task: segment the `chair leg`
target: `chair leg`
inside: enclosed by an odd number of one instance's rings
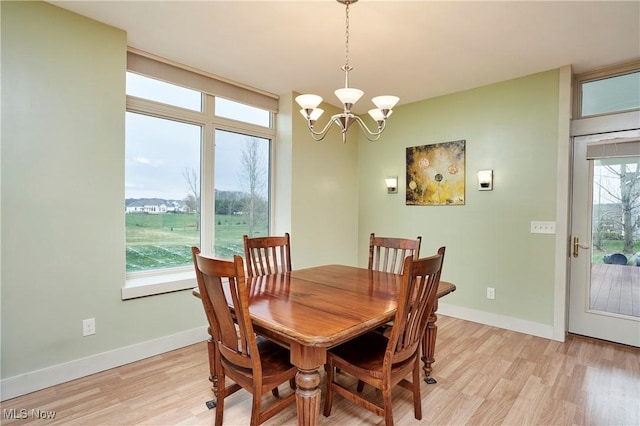
[[[277,398],[279,397],[279,391],[277,387],[276,387],[272,389],[272,395]]]
[[[332,387],[335,368],[330,364],[325,364],[326,376],[326,388],[325,403],[323,413],[324,417],[330,417],[332,407],[333,391]]]
[[[260,423],[260,412],[262,395],[258,393],[260,391],[256,389],[256,393],[253,394],[252,401],[252,408],[250,426],[258,426]]]
[[[394,424],[392,408],[391,394],[391,390],[387,389],[382,391],[383,401],[385,426],[393,426]]]
[[[212,337],[210,337],[207,342],[208,355],[209,363],[209,368],[210,372],[209,379],[212,384],[212,389],[215,397],[218,398],[218,384],[217,370],[216,363],[220,361],[217,358],[219,355],[217,347],[216,347]]]
[[[362,380],[358,380],[357,387],[356,389],[358,393],[361,393],[363,391],[364,387],[364,382]]]
[[[226,396],[226,388],[225,383],[226,379],[223,368],[217,371],[217,377],[220,383],[224,384],[221,389],[218,389],[217,396],[216,407],[215,426],[222,426],[223,420],[224,401]]]
[[[414,415],[417,420],[421,420],[422,418],[421,400],[420,383],[420,376],[419,359],[416,359],[415,365],[413,371],[412,388],[413,386],[414,411]]]

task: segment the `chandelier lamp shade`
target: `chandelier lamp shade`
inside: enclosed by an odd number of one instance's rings
[[[349,64],[349,6],[359,0],[337,0],[337,2],[345,5],[346,16],[345,33],[345,65],[341,67],[345,74],[345,87],[335,90],[335,94],[343,106],[343,112],[333,115],[321,131],[316,131],[315,124],[324,111],[318,107],[323,100],[320,96],[312,94],[304,94],[296,97],[296,101],[302,108],[300,112],[306,120],[313,139],[318,141],[323,140],[334,123],[341,129],[343,143],[346,143],[346,133],[353,122],[358,123],[368,140],[375,141],[379,139],[386,126],[386,120],[393,113],[392,109],[400,99],[395,96],[387,95],[374,97],[372,101],[377,108],[369,110],[369,114],[377,124],[377,130],[371,131],[360,117],[350,112],[353,105],[363,96],[364,92],[358,89],[349,87],[349,72],[353,69]]]

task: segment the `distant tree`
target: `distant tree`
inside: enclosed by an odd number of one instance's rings
[[[244,211],[248,216],[247,222],[249,235],[253,235],[253,233],[259,223],[266,220],[267,214],[267,208],[266,191],[268,174],[266,160],[261,149],[261,139],[253,137],[247,140],[244,146],[242,154],[239,176],[242,187],[247,194],[244,200]]]
[[[198,206],[199,202],[192,194],[188,194],[183,200],[184,205],[188,208],[188,212],[198,212]]]
[[[240,204],[241,200],[240,194],[236,191],[234,191],[229,193],[226,199],[227,211],[227,215],[231,215],[238,211],[242,208]]]
[[[616,164],[602,166],[613,177],[617,183],[615,188],[610,184],[600,182],[596,182],[600,190],[604,191],[615,203],[619,205],[620,211],[618,218],[618,226],[622,231],[624,242],[623,252],[628,253],[633,253],[634,238],[637,230],[640,226],[640,161],[635,160],[631,161],[622,161]],[[610,214],[607,218],[611,219]]]
[[[182,174],[188,186],[188,194],[183,201],[190,212],[196,213],[196,230],[199,230],[201,205],[200,200],[200,192],[199,187],[200,181],[198,172],[193,168],[185,167]]]

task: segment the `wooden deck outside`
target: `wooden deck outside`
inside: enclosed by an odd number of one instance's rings
[[[623,265],[607,264],[592,264],[591,281],[590,308],[595,310],[631,316],[640,317],[640,267]]]

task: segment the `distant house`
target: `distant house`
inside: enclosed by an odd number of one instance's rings
[[[178,202],[176,201],[172,201],[174,202],[169,202],[169,203],[166,210],[168,213],[173,213],[184,212],[186,208],[186,206],[182,205]]]
[[[166,202],[163,200],[140,199],[138,200],[132,200],[125,204],[125,213],[138,213],[155,214],[168,213],[168,208]],[[175,211],[175,206],[172,205],[172,210]]]
[[[156,198],[145,198],[141,199],[125,199],[125,213],[132,213],[160,214],[164,213],[185,213],[189,212],[189,208],[181,200],[168,200]]]

